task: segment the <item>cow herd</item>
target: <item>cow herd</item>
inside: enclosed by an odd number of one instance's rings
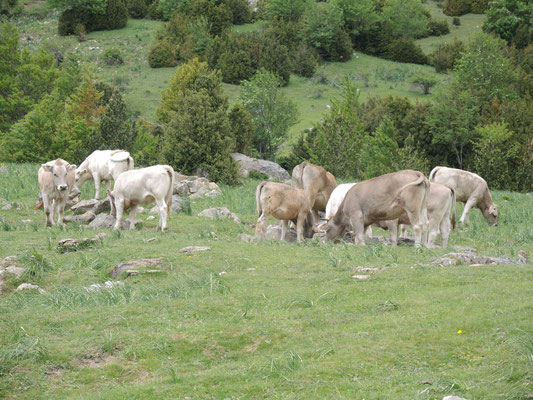
[[[312,237],[315,231],[319,211],[324,212],[326,223],[318,226],[325,230],[327,239],[334,240],[348,232],[352,233],[355,244],[365,244],[365,234],[371,236],[371,225],[389,230],[391,245],[397,245],[399,226],[412,225],[414,234],[415,246],[435,247],[437,236],[441,234],[441,246],[446,248],[451,228],[455,229],[455,202],[460,201],[466,203],[461,219],[462,223],[468,222],[468,213],[473,206],[479,208],[490,225],[497,225],[498,207],[493,203],[486,181],[477,175],[466,171],[438,166],[431,172],[429,181],[420,171],[405,170],[383,175],[357,183],[337,185],[335,178],[322,167],[305,162],[294,168],[292,175],[292,186],[269,182],[261,182],[256,189],[256,198],[259,217],[256,227],[256,235],[260,238],[264,236],[266,219],[271,215],[283,222],[281,240],[285,238],[289,222],[296,224],[297,240],[301,241],[303,237]]]
[[[389,230],[391,244],[396,246],[401,225],[411,225],[414,233],[415,246],[435,247],[436,238],[440,233],[442,247],[446,247],[451,228],[455,228],[455,201],[466,203],[460,221],[467,224],[470,210],[474,207],[479,208],[490,225],[497,225],[498,208],[493,202],[486,181],[478,175],[466,171],[444,167],[435,167],[427,179],[423,173],[412,170],[405,170],[379,176],[362,182],[338,185],[334,176],[322,167],[304,161],[294,168],[292,174],[292,185],[263,181],[256,188],[256,200],[259,216],[256,226],[256,236],[260,239],[265,236],[266,222],[270,216],[282,221],[281,239],[284,240],[291,222],[295,224],[298,242],[311,237],[319,230],[325,230],[326,238],[332,241],[350,231],[355,244],[365,244],[365,235],[372,236],[371,225]],[[138,206],[156,202],[160,217],[158,226],[163,232],[167,227],[167,219],[170,212],[174,182],[174,169],[167,165],[158,165],[134,170],[134,161],[126,150],[96,150],[78,167],[61,159],[42,164],[38,172],[41,203],[44,207],[47,226],[54,225],[55,215],[59,224],[63,223],[64,208],[71,192],[78,193],[86,180],[93,180],[96,188],[95,199],[99,198],[100,183],[105,183],[111,204],[111,214],[116,217],[115,229],[119,228],[124,211],[129,209],[130,230],[135,228],[135,217]],[[319,213],[323,213],[325,221],[321,223]],[[116,182],[111,192],[111,180]]]

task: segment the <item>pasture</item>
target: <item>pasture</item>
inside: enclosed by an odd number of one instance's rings
[[[32,210],[38,193],[37,165],[4,165],[0,173],[0,198],[24,203],[24,208],[0,211],[0,258],[17,255],[27,272],[19,279],[5,273],[6,293],[0,296],[0,397],[24,399],[159,399],[163,398],[200,399],[439,399],[450,394],[472,399],[523,399],[533,395],[533,266],[438,266],[431,263],[456,245],[473,247],[482,255],[515,257],[520,249],[533,256],[533,195],[493,191],[493,199],[500,207],[499,227],[489,227],[478,210],[472,210],[470,226],[451,232],[449,250],[416,249],[405,245],[394,248],[376,242],[364,247],[307,240],[303,244],[274,242],[246,243],[236,238],[239,233],[252,234],[256,218],[254,191],[259,181],[247,180],[237,187],[221,186],[221,197],[192,201],[192,214],[171,214],[168,233],[156,232],[157,220],[147,220],[148,212],[137,215],[144,222],[134,231],[105,231],[107,237],[90,247],[61,254],[56,247],[60,239],[91,237],[100,232],[75,223],[46,229],[43,210]],[[161,273],[120,278],[124,286],[89,293],[83,287],[110,280],[109,269],[123,261],[164,256]],[[213,206],[225,206],[238,215],[242,223],[196,217],[197,212]],[[40,285],[47,293],[13,290],[23,281]],[[210,251],[187,255],[178,250],[188,245],[212,247]],[[83,188],[83,198],[90,198],[94,189],[87,183]],[[351,276],[365,273],[371,278],[359,281]],[[372,272],[357,272],[357,267],[379,268]]]

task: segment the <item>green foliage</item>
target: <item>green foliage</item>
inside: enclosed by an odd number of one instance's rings
[[[428,95],[430,93],[430,89],[434,86],[436,85],[437,81],[434,77],[427,74],[421,74],[423,73],[414,75],[411,81],[412,84],[422,89],[424,94],[424,95]]]
[[[116,49],[107,49],[103,54],[103,59],[105,64],[110,65],[121,65],[125,62],[120,52],[120,50]]]
[[[344,23],[344,29],[348,32],[354,43],[357,41],[357,37],[362,34],[366,34],[374,30],[374,29],[381,18],[377,11],[377,3],[373,0],[361,0],[357,1],[347,0],[332,0],[331,2],[342,11]]]
[[[290,20],[278,19],[273,19],[261,34],[262,40],[265,42],[270,41],[274,41],[285,46],[291,53],[300,44],[299,31],[299,24]]]
[[[509,43],[513,43],[522,48],[533,42],[533,5],[530,1],[512,0],[497,0],[489,2],[489,7],[486,12],[487,17],[482,28],[488,32],[494,32]]]
[[[447,20],[442,20],[438,21],[432,18],[431,17],[428,21],[428,30],[430,35],[435,36],[439,36],[448,34],[450,31]]]
[[[242,104],[236,102],[229,111],[228,115],[230,127],[234,141],[234,147],[232,151],[248,155],[251,155],[251,148],[254,131],[254,126],[251,114],[246,110]]]
[[[82,10],[85,12],[93,14],[103,14],[106,12],[107,0],[48,0],[48,2],[52,7],[63,8],[67,8]]]
[[[148,62],[151,68],[155,68],[176,66],[178,62],[178,49],[172,42],[169,38],[164,38],[155,43],[155,44],[150,50],[148,54]]]
[[[231,27],[233,19],[232,13],[230,9],[226,4],[223,3],[216,6],[211,5],[206,16],[209,22],[210,26],[210,34],[214,36],[218,36],[229,30]]]
[[[135,142],[134,142],[130,152],[134,160],[136,165],[145,167],[156,164],[159,160],[159,140],[162,134],[156,128],[152,126],[146,121],[141,119],[136,127],[137,131],[135,137]]]
[[[231,12],[233,18],[232,23],[236,25],[246,24],[251,22],[251,18],[252,16],[250,6],[247,0],[224,0],[224,4],[228,7]]]
[[[287,47],[275,41],[270,41],[265,43],[262,53],[261,61],[259,65],[260,67],[277,75],[281,79],[282,86],[286,86],[289,84],[291,69],[291,65]]]
[[[471,10],[470,0],[444,0],[443,10],[444,14],[451,16],[460,16],[469,13]]]
[[[456,39],[449,43],[445,42],[439,45],[435,51],[429,56],[430,64],[435,68],[436,72],[442,73],[447,72],[453,70],[457,62],[463,55],[466,49],[464,43]]]
[[[210,64],[220,69],[222,76],[222,80],[227,83],[233,83],[238,84],[243,80],[250,79],[256,71],[260,64],[264,45],[257,34],[251,33],[249,34],[230,34],[222,38],[218,39],[218,46],[214,46],[211,50],[210,60]]]
[[[161,17],[156,19],[170,20],[175,13],[186,13],[190,12],[192,0],[155,0],[149,7],[149,13],[154,5],[152,13],[155,16]]]
[[[93,5],[86,1],[86,6],[74,7],[70,7],[64,10],[59,18],[58,29],[58,33],[63,36],[77,33],[81,26],[87,32],[103,30],[111,30],[125,27],[128,19],[128,10],[123,0],[108,0],[104,2],[105,8],[102,12],[101,4]]]
[[[153,20],[168,20],[170,17],[165,18],[163,11],[159,6],[159,2],[160,1],[156,0],[155,1],[151,3],[148,7],[146,17]]]
[[[393,36],[394,37],[404,37],[412,39],[419,37],[423,37],[427,31],[427,19],[426,12],[420,0],[386,0],[382,12],[383,19],[388,25]]]
[[[384,58],[391,60],[405,63],[426,64],[428,63],[428,58],[423,52],[420,46],[418,45],[412,40],[404,37],[394,40],[388,44],[383,55]]]
[[[161,149],[161,161],[170,164],[178,171],[188,174],[200,174],[208,177],[212,180],[230,183],[235,183],[237,176],[237,168],[235,162],[229,154],[233,143],[227,112],[227,98],[222,94],[221,79],[218,71],[210,71],[206,63],[202,63],[197,59],[193,59],[177,69],[169,87],[162,93],[162,102],[158,110],[158,115],[163,125],[163,137]]]
[[[253,143],[255,148],[263,158],[272,158],[277,148],[284,140],[289,127],[297,121],[297,110],[295,106],[291,101],[287,99],[279,89],[281,83],[278,77],[274,74],[261,68],[249,81],[241,82],[239,97],[240,101],[252,117],[255,128]]]
[[[292,71],[297,74],[308,78],[312,77],[318,67],[320,58],[317,52],[313,48],[309,46],[305,43],[301,43],[294,51],[292,54]]]
[[[126,0],[126,4],[128,11],[130,17],[135,18],[144,18],[146,15],[148,11],[148,5],[146,0]]]
[[[453,17],[452,22],[454,26],[460,26],[461,24],[461,19],[458,17]]]
[[[0,15],[5,15],[9,16],[13,14],[17,9],[18,8],[17,6],[18,0],[0,0]]]
[[[316,50],[324,60],[340,61],[346,61],[350,59],[352,55],[351,43],[347,34],[343,29],[344,23],[342,9],[331,3],[317,3],[307,11],[302,19],[301,38]]]
[[[492,0],[470,0],[471,6],[471,12],[477,14],[483,14],[488,9],[490,1]]]
[[[294,0],[290,1],[280,0],[265,0],[265,13],[268,19],[274,20],[275,19],[281,19],[289,21],[297,21],[304,13],[307,10],[312,6],[312,0]]]

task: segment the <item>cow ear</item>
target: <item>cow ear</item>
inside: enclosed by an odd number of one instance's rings
[[[69,164],[67,168],[69,171],[74,170],[78,167],[74,164]]]
[[[48,164],[42,164],[41,167],[45,170],[51,172],[53,167],[54,166],[52,166]]]

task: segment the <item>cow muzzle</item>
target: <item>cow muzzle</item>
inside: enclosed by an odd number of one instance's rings
[[[57,187],[59,191],[63,191],[67,189],[67,185],[60,185]]]

